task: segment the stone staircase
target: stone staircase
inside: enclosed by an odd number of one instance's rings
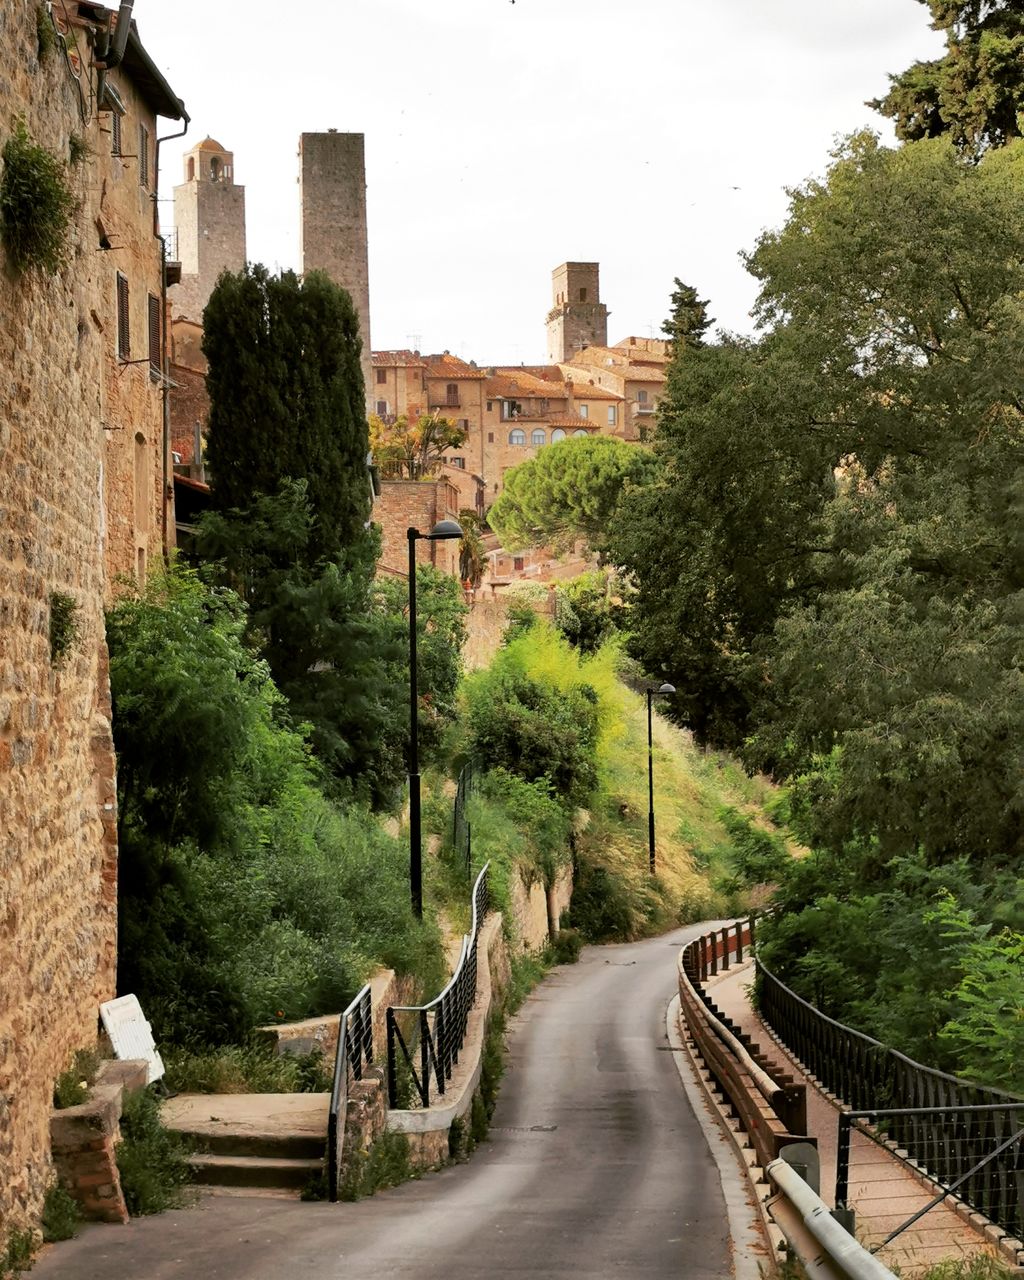
[[[236,1095],[180,1094],[165,1102],[161,1111],[165,1126],[186,1136],[196,1149],[191,1161],[198,1184],[215,1193],[298,1197],[306,1186],[323,1173],[329,1102],[329,1094],[248,1094]]]

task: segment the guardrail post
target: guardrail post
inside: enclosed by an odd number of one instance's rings
[[[389,1107],[393,1109],[397,1108],[397,1077],[395,1043],[395,1017],[393,1009],[388,1007],[386,1011],[387,1055],[387,1070]]]
[[[420,1032],[421,1074],[420,1093],[423,1106],[429,1107],[430,1081],[430,1036],[427,1011],[421,1008],[420,1015]]]
[[[713,932],[707,935],[708,948],[710,955],[710,974],[713,976],[718,974],[718,967],[716,936]]]
[[[722,966],[723,972],[728,970],[730,966],[729,951],[729,926],[724,926],[721,931],[722,959]]]
[[[737,963],[741,963],[743,959],[743,951],[742,936],[743,922],[737,921],[734,927],[736,958]]]
[[[834,1201],[837,1210],[847,1208],[852,1120],[848,1113],[844,1111],[839,1114],[838,1130],[835,1197]]]

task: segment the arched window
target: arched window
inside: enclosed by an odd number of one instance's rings
[[[215,156],[210,159],[210,179],[215,182],[219,180],[221,175],[221,162],[220,158]]]
[[[531,444],[534,446],[542,446],[546,444],[547,440],[546,433],[543,428],[535,428],[531,434]]]
[[[566,433],[564,429],[560,428],[556,428],[552,431],[551,438],[551,442],[553,443],[564,440],[566,437]]]
[[[573,437],[587,437],[590,433],[586,429],[580,428],[573,432]]]
[[[526,445],[526,434],[524,430],[517,428],[509,432],[509,445]]]
[[[189,157],[187,164],[187,180],[190,181],[194,180],[195,174],[195,162],[194,157]]]

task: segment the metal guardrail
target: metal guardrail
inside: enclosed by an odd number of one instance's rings
[[[479,936],[488,908],[488,862],[479,874],[473,887],[471,932],[463,938],[459,962],[449,983],[434,1000],[424,1006],[389,1006],[386,1013],[388,1089],[390,1108],[399,1107],[399,1052],[411,1075],[421,1106],[430,1107],[431,1075],[438,1094],[443,1095],[464,1042],[469,1013],[475,1001],[477,978],[477,955]],[[400,1015],[412,1015],[408,1041],[399,1024]]]
[[[350,1074],[355,1080],[362,1080],[363,1066],[371,1066],[373,1050],[371,987],[367,983],[340,1016],[338,1039],[328,1121],[327,1161],[328,1193],[331,1202],[338,1202],[339,1194]]]
[[[1024,1098],[963,1080],[919,1063],[869,1037],[826,1016],[787,987],[758,961],[760,1011],[763,1018],[806,1069],[851,1110],[840,1118],[836,1204],[846,1204],[850,1129],[855,1119],[872,1120],[867,1135],[883,1142],[893,1154],[925,1172],[944,1191],[937,1201],[951,1192],[1016,1238],[1024,1238]]]
[[[475,779],[474,767],[471,760],[465,764],[461,770],[458,778],[454,803],[453,828],[453,847],[456,858],[464,865],[468,879],[472,872],[472,833],[471,824],[467,816],[467,804],[473,790]]]
[[[692,940],[680,952],[678,969],[680,1008],[692,1037],[709,1071],[728,1097],[756,1151],[762,1168],[778,1156],[782,1147],[799,1142],[814,1142],[806,1136],[806,1089],[787,1074],[778,1071],[736,1024],[722,1014],[704,985],[710,977],[743,960],[745,944],[749,954],[754,942],[753,922],[748,920],[718,929]]]

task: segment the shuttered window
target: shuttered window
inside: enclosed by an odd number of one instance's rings
[[[151,370],[160,372],[162,368],[161,335],[161,318],[160,299],[151,293],[148,297],[148,325],[149,359]]]
[[[129,287],[127,277],[118,271],[116,279],[117,341],[117,350],[118,358],[127,361],[131,355],[129,309]]]
[[[112,154],[119,157],[122,153],[122,124],[120,112],[113,110],[111,116]]]
[[[141,185],[148,190],[149,184],[149,133],[145,126],[140,124],[139,129],[139,180]]]

